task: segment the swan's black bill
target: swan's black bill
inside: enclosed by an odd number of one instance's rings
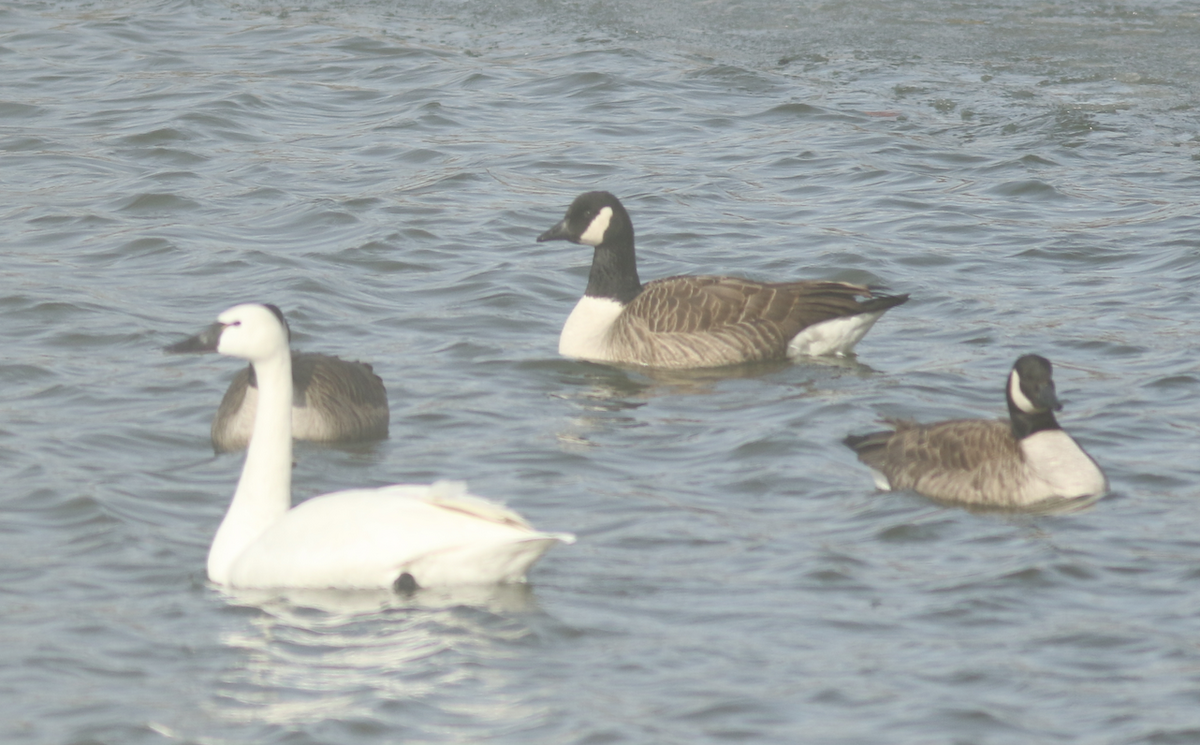
[[[215,352],[225,325],[221,323],[215,323],[199,334],[164,348],[164,352],[170,354]]]

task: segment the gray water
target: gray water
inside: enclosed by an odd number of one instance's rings
[[[445,1],[262,3],[97,0],[0,5],[0,706],[0,743],[1179,743],[1200,741],[1200,322],[1200,7],[1192,2],[818,2]],[[297,347],[371,361],[391,392],[391,439],[370,446],[297,447],[296,498],[346,487],[459,478],[546,528],[579,534],[535,566],[529,587],[413,596],[337,593],[227,594],[205,583],[204,554],[238,477],[240,455],[211,456],[207,424],[238,363],[225,358],[165,358],[159,349],[207,325],[223,308],[245,300],[276,302],[288,313]],[[616,191],[636,221],[642,278],[705,272],[858,280],[913,294],[859,345],[857,359],[659,377],[558,359],[557,331],[586,284],[587,248],[534,242],[579,191]],[[1064,424],[1108,471],[1113,493],[1073,515],[977,514],[904,493],[880,493],[840,440],[888,415],[921,419],[1003,414],[1002,381],[1016,356],[1033,350],[1055,361]]]

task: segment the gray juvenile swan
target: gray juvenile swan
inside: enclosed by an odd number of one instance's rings
[[[292,443],[291,416],[293,401],[291,357],[283,314],[275,306],[248,304],[228,309],[206,332],[166,348],[169,353],[215,352],[250,360],[259,382],[259,398],[245,463],[233,499],[211,545],[207,563],[208,576],[214,583],[241,588],[370,589],[395,588],[406,591],[421,587],[520,582],[537,559],[554,544],[574,542],[572,534],[536,532],[520,515],[498,504],[467,494],[461,482],[437,482],[431,485],[399,485],[330,493],[291,506]]]
[[[910,489],[935,499],[991,507],[1026,507],[1050,500],[1075,500],[1096,497],[1108,491],[1108,481],[1096,462],[1058,424],[1053,412],[1062,408],[1057,400],[1050,361],[1032,353],[1016,360],[1005,387],[1010,420],[955,420],[923,425],[910,422],[891,421],[896,430],[849,436],[844,441],[876,474],[876,482],[880,489]]]
[[[538,237],[537,241],[565,240],[595,248],[586,292],[568,318],[560,336],[559,353],[565,357],[611,363],[679,369],[713,367],[802,356],[846,355],[887,309],[906,302],[909,295],[877,295],[867,286],[831,281],[758,282],[741,278],[714,276],[676,276],[641,284],[637,272],[632,221],[620,201],[610,193],[597,190],[577,196],[561,221]]]

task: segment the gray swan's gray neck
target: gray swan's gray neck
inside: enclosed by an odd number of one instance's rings
[[[291,425],[293,389],[290,352],[285,347],[283,353],[253,363],[259,391],[254,425],[242,472],[233,499],[212,543],[208,558],[208,575],[212,581],[228,585],[230,571],[238,556],[268,528],[280,519],[291,507],[292,438]]]

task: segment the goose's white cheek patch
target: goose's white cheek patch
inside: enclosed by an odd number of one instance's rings
[[[579,239],[581,243],[585,245],[596,246],[603,243],[613,212],[612,208],[607,206],[602,208]]]

